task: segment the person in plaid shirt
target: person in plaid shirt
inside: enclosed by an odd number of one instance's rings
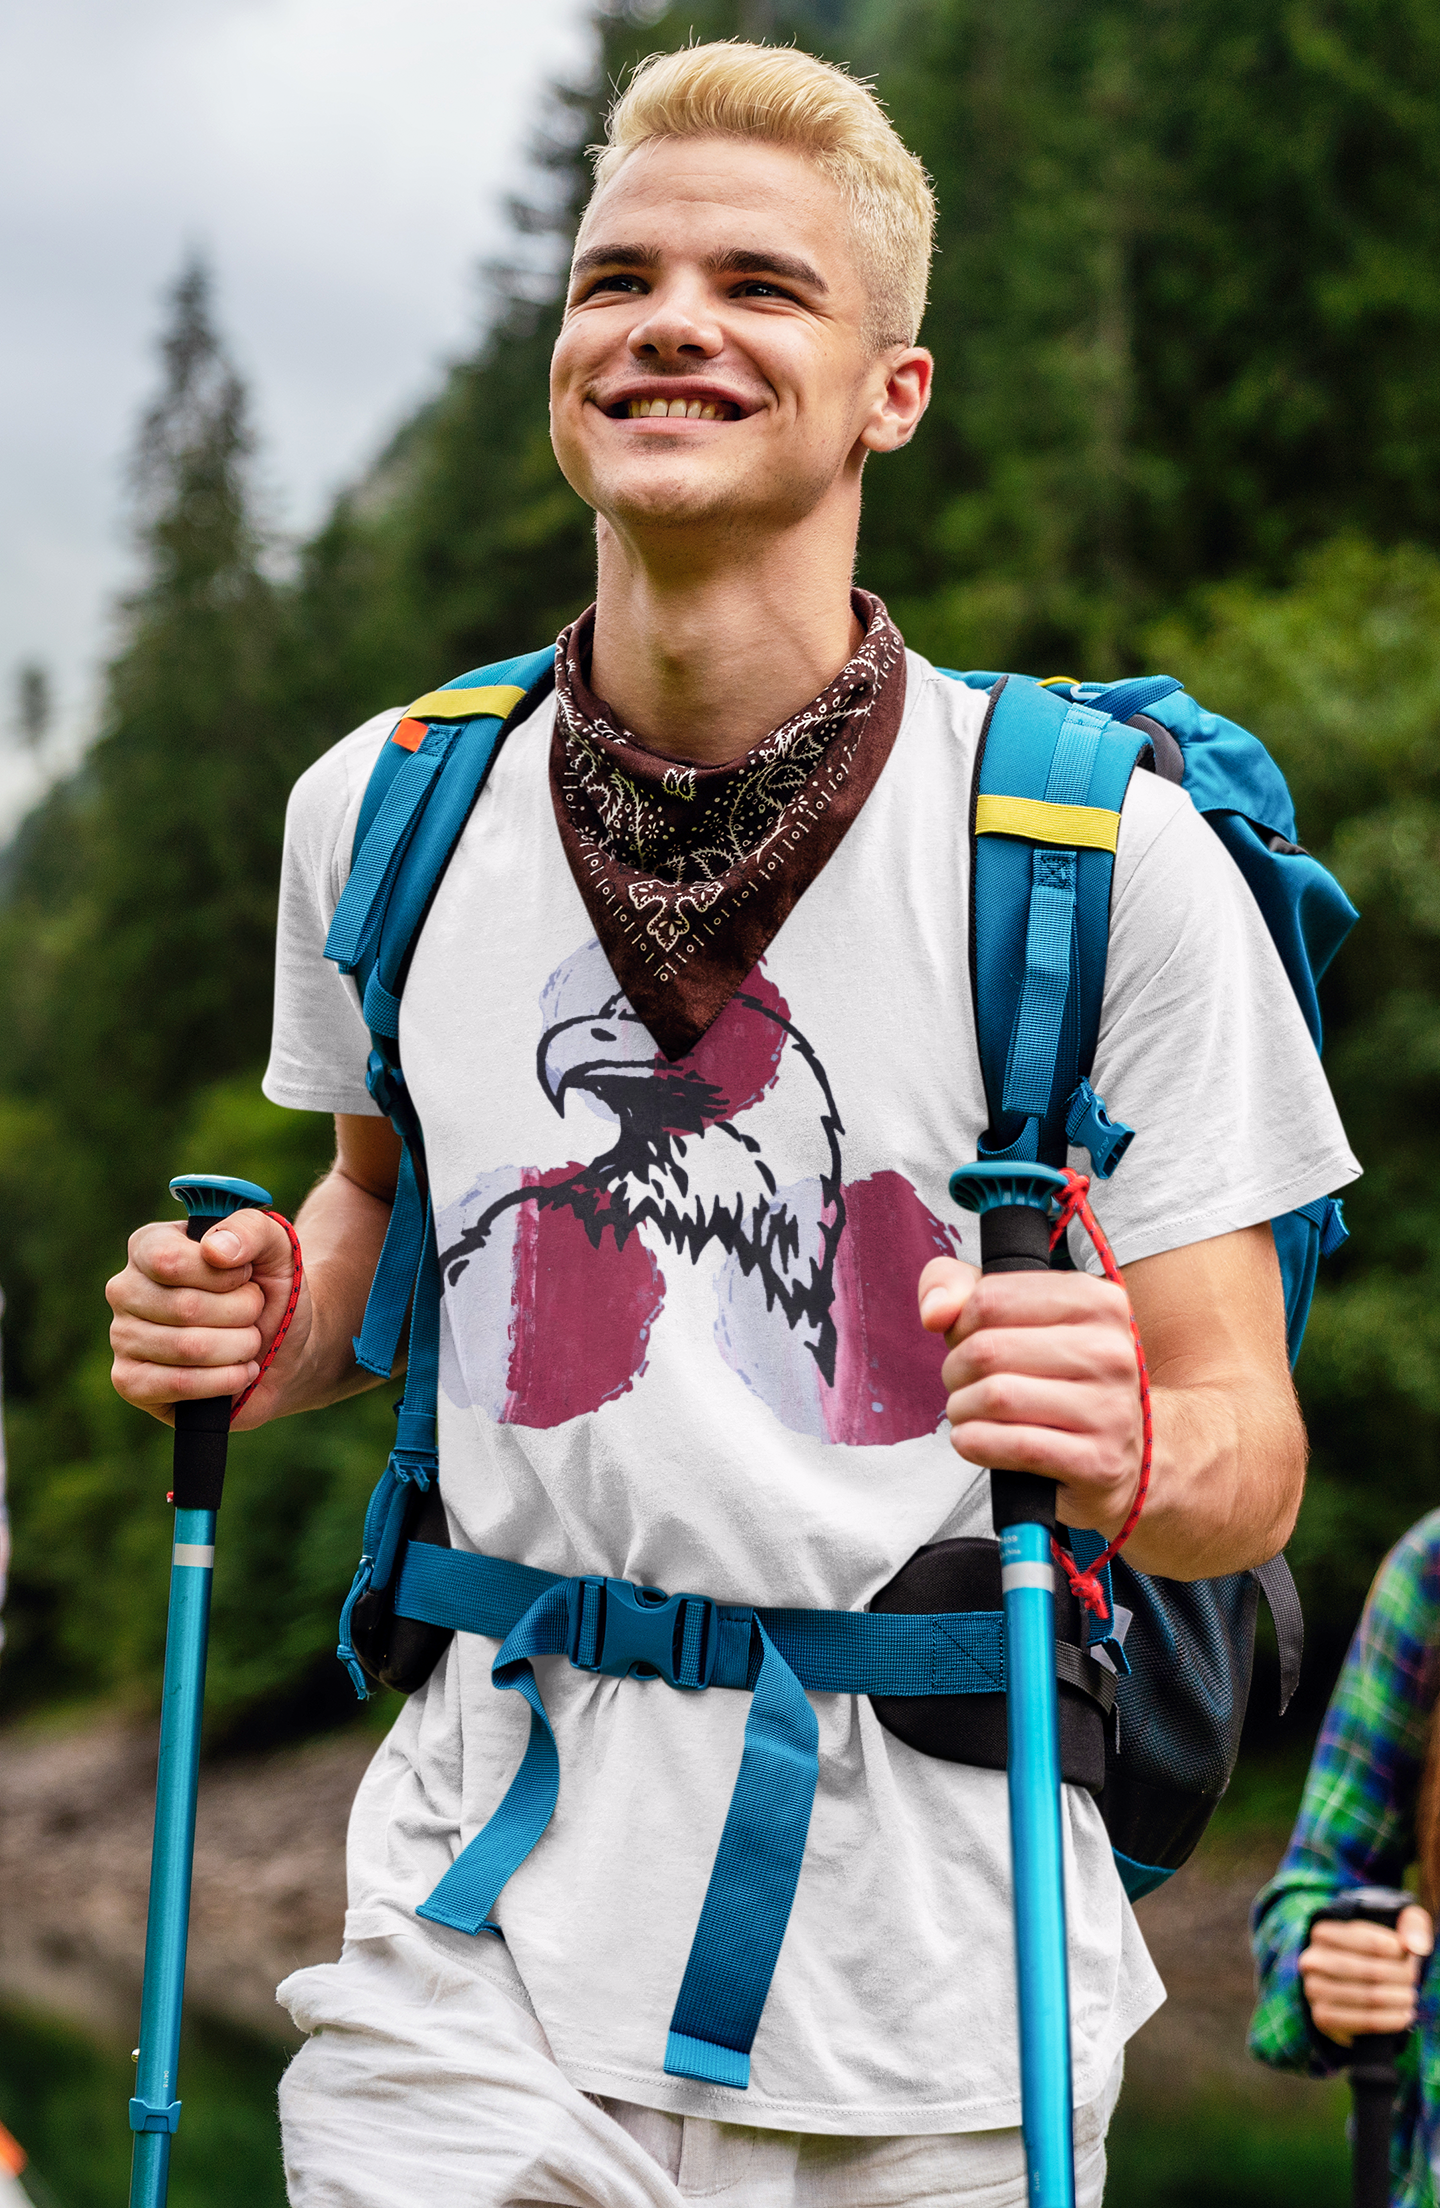
[[[1391,2153],[1393,2208],[1428,2208],[1437,2199],[1434,2163],[1440,2156],[1440,1969],[1434,1964],[1432,1918],[1418,1905],[1403,1911],[1395,1931],[1362,1923],[1326,1923],[1309,1930],[1314,1913],[1339,1892],[1363,1884],[1399,1886],[1418,1857],[1422,1889],[1432,1904],[1440,1883],[1440,1741],[1432,1748],[1432,1720],[1440,1687],[1440,1513],[1437,1509],[1410,1530],[1382,1564],[1351,1645],[1316,1746],[1294,1832],[1278,1872],[1256,1899],[1251,1922],[1260,1993],[1250,2031],[1249,2052],[1268,2064],[1322,2079],[1338,2071],[1356,2034],[1418,2029],[1403,2054]]]

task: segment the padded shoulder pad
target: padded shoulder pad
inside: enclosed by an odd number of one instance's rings
[[[1110,887],[1124,790],[1147,738],[1108,715],[1020,675],[995,679],[977,764],[972,812],[972,971],[980,1052],[990,1116],[984,1151],[1065,1163],[1067,1113],[1080,1081],[1091,1069],[1099,1024],[1108,942]]]
[[[554,646],[476,669],[417,699],[404,711],[375,762],[358,819],[352,854],[353,868],[390,786],[408,756],[418,750],[431,727],[453,727],[480,721],[493,722],[496,731],[519,720],[554,684]]]

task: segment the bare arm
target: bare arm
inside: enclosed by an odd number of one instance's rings
[[[1138,1569],[1182,1580],[1214,1576],[1261,1562],[1282,1547],[1294,1524],[1303,1488],[1305,1437],[1287,1367],[1282,1283],[1270,1228],[1262,1224],[1138,1262],[1125,1269],[1126,1292],[1082,1273],[981,1278],[957,1260],[934,1259],[920,1277],[922,1324],[945,1335],[950,1352],[942,1367],[954,1446],[971,1463],[1046,1473],[1057,1479],[1060,1521],[1114,1538],[1128,1514],[1138,1485],[1143,1437],[1128,1308],[1132,1304],[1150,1365],[1154,1439],[1151,1491],[1126,1553]]]
[[[235,1214],[193,1244],[178,1223],[151,1223],[131,1236],[126,1268],[106,1285],[112,1312],[113,1385],[126,1400],[170,1424],[176,1399],[239,1393],[250,1382],[283,1314],[292,1282],[289,1240],[274,1219],[254,1211]],[[336,1118],[337,1161],[308,1197],[296,1221],[304,1258],[305,1281],[292,1325],[281,1350],[236,1423],[240,1430],[333,1402],[379,1383],[356,1365],[352,1349],[388,1224],[398,1171],[399,1143],[387,1120],[345,1114]]]

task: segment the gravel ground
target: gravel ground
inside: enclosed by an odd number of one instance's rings
[[[134,2030],[142,1959],[154,1774],[154,1728],[93,1720],[73,1731],[21,1730],[0,1739],[0,1993],[113,2033]],[[191,2007],[274,2038],[287,2036],[288,2020],[274,2002],[274,1987],[291,1969],[337,1954],[344,1906],[343,1843],[349,1800],[374,1747],[374,1737],[357,1730],[264,1755],[208,1764],[200,1789],[188,1996]],[[1243,2052],[1252,1993],[1247,1908],[1283,1845],[1283,1834],[1249,1839],[1244,1847],[1208,1839],[1190,1865],[1139,1909],[1140,1921],[1171,1998],[1132,2044],[1127,2067],[1130,2090],[1148,2100],[1217,2089],[1263,2098],[1305,2096],[1306,2085],[1259,2070]]]

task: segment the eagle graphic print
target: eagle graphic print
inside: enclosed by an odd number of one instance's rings
[[[488,1171],[436,1219],[452,1357],[445,1357],[447,1394],[504,1424],[554,1428],[644,1385],[651,1340],[682,1266],[705,1273],[716,1347],[727,1365],[788,1429],[840,1445],[890,1444],[934,1431],[944,1413],[937,1344],[918,1327],[915,1283],[929,1258],[958,1251],[958,1239],[895,1170],[844,1180],[844,1122],[825,1069],[760,962],[691,1051],[667,1060],[617,984],[598,940],[590,940],[556,970],[542,992],[535,1076],[547,1104],[593,1138],[593,1158],[543,1170],[521,1166]]]

